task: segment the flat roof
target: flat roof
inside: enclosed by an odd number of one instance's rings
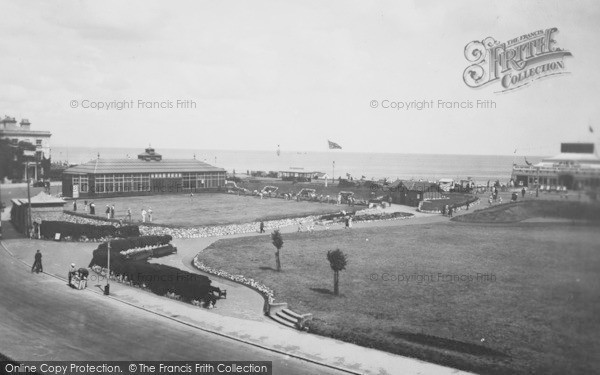
[[[67,202],[61,198],[54,197],[42,191],[38,194],[30,198],[32,206],[61,206]],[[28,198],[16,198],[11,200],[18,205],[24,204],[28,204]]]
[[[552,157],[546,158],[541,161],[544,162],[568,162],[591,163],[600,163],[600,158],[596,154],[590,153],[568,153],[564,152],[566,153],[561,153]]]
[[[62,173],[67,174],[108,174],[112,173],[116,174],[123,173],[165,173],[178,172],[182,173],[201,172],[225,172],[225,169],[219,168],[197,160],[181,159],[165,159],[158,161],[148,161],[136,159],[104,159],[100,158],[92,161],[74,166],[67,169]]]

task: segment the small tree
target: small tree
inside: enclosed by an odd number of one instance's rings
[[[271,235],[272,242],[273,244],[276,248],[276,254],[275,252],[276,260],[276,265],[277,271],[281,271],[280,252],[281,247],[282,248],[283,244],[283,240],[281,234],[279,230],[275,230]]]
[[[328,251],[327,256],[331,268],[334,272],[334,295],[339,295],[339,272],[345,269],[347,262],[347,256],[339,249],[335,249],[337,250],[332,250]]]

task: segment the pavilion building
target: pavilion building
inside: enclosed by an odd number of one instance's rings
[[[138,155],[137,159],[103,159],[99,157],[95,160],[66,169],[63,173],[62,182],[63,196],[74,198],[98,198],[112,196],[141,195],[168,194],[217,190],[225,185],[226,171],[195,159],[165,159],[152,148],[147,148],[144,152]]]
[[[542,190],[559,190],[563,189],[574,190],[592,190],[600,188],[600,158],[595,152],[594,143],[561,143],[561,153],[552,157],[546,158],[536,164],[529,164],[525,166],[519,165],[513,165],[512,177],[516,186],[520,186],[532,188],[539,188]]]

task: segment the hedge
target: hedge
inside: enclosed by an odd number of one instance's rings
[[[111,240],[111,273],[125,277],[135,285],[143,285],[157,295],[163,296],[168,293],[174,293],[180,296],[182,300],[186,302],[199,301],[205,299],[208,294],[219,289],[210,285],[211,281],[207,276],[195,274],[173,267],[160,264],[151,264],[146,261],[149,256],[158,257],[173,253],[177,250],[169,243],[173,238],[169,235],[161,236],[145,236]],[[102,268],[107,268],[108,243],[104,242],[94,251],[89,267],[98,266]],[[120,252],[130,249],[158,245],[158,248],[145,250],[132,254],[129,259]]]
[[[56,233],[60,233],[62,238],[67,237],[71,237],[77,239],[84,237],[91,239],[97,239],[109,237],[135,237],[140,235],[139,227],[134,225],[128,226],[116,227],[112,225],[100,225],[84,224],[61,221],[42,221],[40,228],[41,236],[47,238],[54,238]]]
[[[152,264],[142,260],[128,260],[121,256],[119,257],[111,258],[111,273],[125,277],[135,285],[144,286],[157,295],[163,296],[168,293],[174,293],[180,296],[182,301],[191,302],[194,300],[200,301],[206,298],[207,294],[219,290],[211,285],[211,281],[207,276],[191,273],[177,268],[159,264]],[[106,269],[107,264],[106,249],[103,251],[97,248],[94,252],[90,267],[96,265]]]

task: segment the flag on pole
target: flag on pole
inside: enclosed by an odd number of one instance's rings
[[[334,142],[328,140],[329,149],[342,149],[342,147],[338,144]]]

